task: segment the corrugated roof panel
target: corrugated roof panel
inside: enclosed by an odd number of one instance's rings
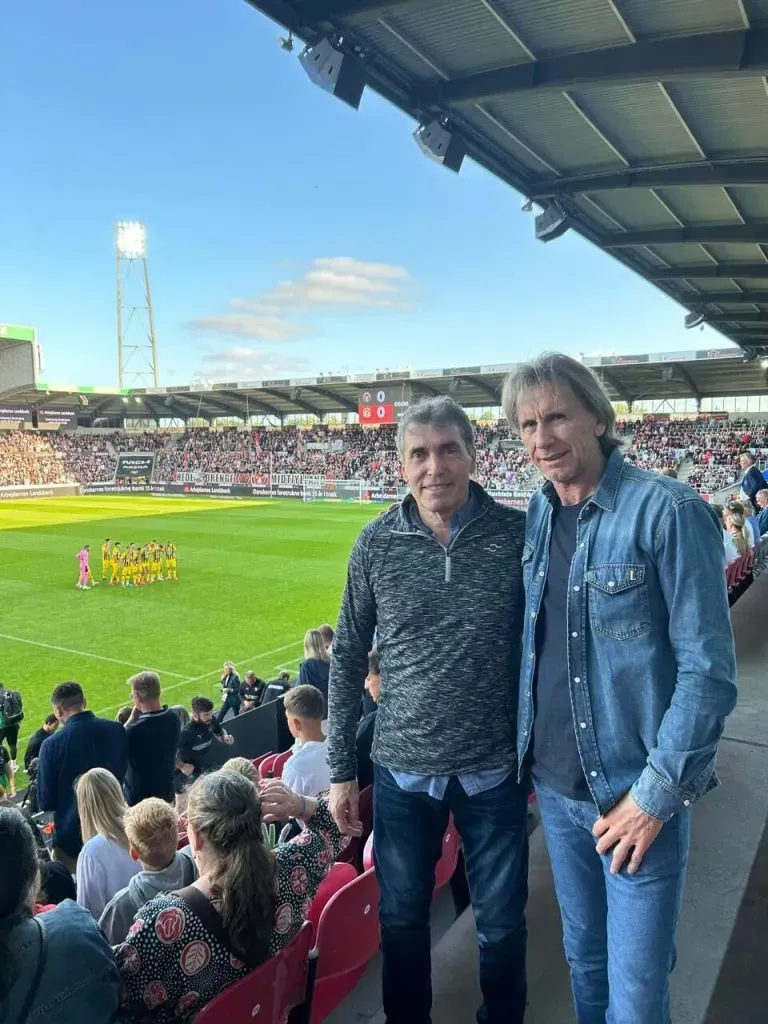
[[[744,23],[739,11],[738,0],[622,0],[617,5],[630,30],[640,39],[689,34],[703,33],[744,28]]]
[[[701,264],[705,266],[712,266],[714,262],[699,245],[671,243],[669,244],[655,244],[650,247],[666,262],[671,266],[683,264]]]
[[[749,278],[737,277],[735,279],[739,287],[745,291],[754,290],[764,290],[766,287],[766,278]]]
[[[578,173],[582,171],[620,169],[623,165],[616,155],[574,109],[561,93],[549,92],[516,94],[501,97],[485,104],[490,112],[514,131],[519,130],[532,147],[563,173]]]
[[[377,22],[373,22],[363,28],[355,28],[355,37],[374,51],[386,57],[397,70],[402,78],[408,77],[418,82],[428,82],[443,81],[442,77],[382,25]]]
[[[727,243],[719,243],[717,244],[707,244],[707,249],[718,262],[761,262],[764,258],[763,252],[757,244]]]
[[[480,134],[494,143],[505,153],[524,168],[532,172],[532,176],[537,179],[546,179],[554,177],[553,172],[524,146],[530,142],[520,132],[516,132],[510,127],[509,132],[505,131],[479,109],[475,107],[462,108],[460,120],[469,124]],[[547,159],[541,154],[542,159]]]
[[[758,77],[720,78],[715,80],[700,78],[666,83],[669,93],[707,155],[712,158],[765,155],[768,136],[768,96],[763,79]]]
[[[657,228],[667,228],[679,226],[649,190],[637,189],[617,190],[590,193],[596,202],[620,223],[626,230],[635,230]]]
[[[537,58],[563,53],[599,49],[631,43],[629,37],[604,0],[509,0],[496,0],[497,7]]]
[[[705,224],[733,224],[740,223],[740,219],[724,191],[718,186],[704,186],[693,188],[678,186],[656,190],[660,197],[683,221],[687,225],[692,226],[698,223]]]
[[[608,86],[604,85],[569,91],[574,99],[595,122],[630,163],[644,165],[662,162],[667,163],[691,162],[701,159],[699,152],[656,83]]]
[[[452,77],[485,71],[510,64],[527,62],[531,59],[509,32],[505,31],[493,14],[477,0],[463,0],[442,7],[436,12],[435,8],[410,12],[405,8],[402,13],[395,7],[392,14],[386,13],[382,19],[391,25],[410,42]]]
[[[604,204],[596,205],[587,194],[571,197],[571,203],[577,207],[582,218],[599,231],[607,233],[621,230],[608,212],[600,208]]]
[[[768,0],[746,0],[746,6],[751,25],[754,27],[768,23]]]
[[[702,280],[697,289],[703,293],[716,292],[733,291],[734,296],[738,296],[741,290],[728,279],[710,279],[706,281]]]
[[[768,184],[759,186],[747,186],[729,187],[728,192],[746,219],[758,221],[768,221]]]

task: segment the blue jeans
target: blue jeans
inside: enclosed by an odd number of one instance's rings
[[[380,911],[383,964],[382,971],[383,1001],[387,1024],[429,1024],[432,1003],[430,921],[435,869],[450,811],[461,836],[480,949],[480,981],[484,1002],[476,1018],[486,1024],[523,1024],[526,1000],[525,954],[527,937],[524,914],[527,892],[528,843],[526,825],[527,795],[513,771],[499,786],[468,798],[457,779],[451,778],[442,802],[424,793],[410,793],[400,789],[388,769],[374,765],[374,824],[376,871],[381,890]]]
[[[569,800],[543,784],[535,785],[562,918],[565,951],[570,967],[573,996],[578,1024],[670,1024],[669,975],[675,964],[675,934],[682,900],[690,840],[690,811],[682,812],[665,823],[635,876],[627,874],[626,867],[617,875],[610,875],[610,855],[597,855],[592,828],[599,815],[594,803]]]

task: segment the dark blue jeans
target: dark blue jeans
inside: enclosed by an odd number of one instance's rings
[[[426,794],[402,791],[388,770],[374,765],[374,824],[376,871],[381,890],[380,913],[383,962],[383,1000],[387,1024],[429,1024],[432,1001],[430,915],[435,869],[450,811],[462,839],[472,905],[475,914],[480,954],[480,982],[484,1002],[476,1018],[484,1024],[522,1024],[526,1002],[525,952],[527,935],[524,914],[527,895],[528,844],[526,824],[527,792],[517,783],[515,771],[497,787],[469,798],[456,778],[451,779],[442,802]]]

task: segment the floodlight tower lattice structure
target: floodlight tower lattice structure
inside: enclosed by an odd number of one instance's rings
[[[116,224],[115,234],[118,367],[120,387],[157,387],[159,383],[157,348],[147,256],[147,234],[145,225],[134,221],[121,221]]]

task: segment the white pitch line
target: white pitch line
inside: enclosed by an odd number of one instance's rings
[[[76,649],[6,634],[0,634],[0,639],[4,639],[52,650],[120,665],[131,668],[155,671],[159,673],[186,681],[188,677],[178,673],[160,669],[151,669],[147,666]]]
[[[180,682],[167,686],[162,686],[162,691],[163,695],[180,687],[189,685],[220,674],[221,669],[217,669],[210,672],[194,677],[182,677]],[[260,660],[296,646],[304,641],[298,640],[293,642],[263,653],[254,655],[249,658],[234,662],[235,667]],[[118,704],[113,706],[102,709],[94,713],[98,716],[107,712],[119,709],[124,704]],[[165,673],[169,675],[176,675],[173,673]]]

